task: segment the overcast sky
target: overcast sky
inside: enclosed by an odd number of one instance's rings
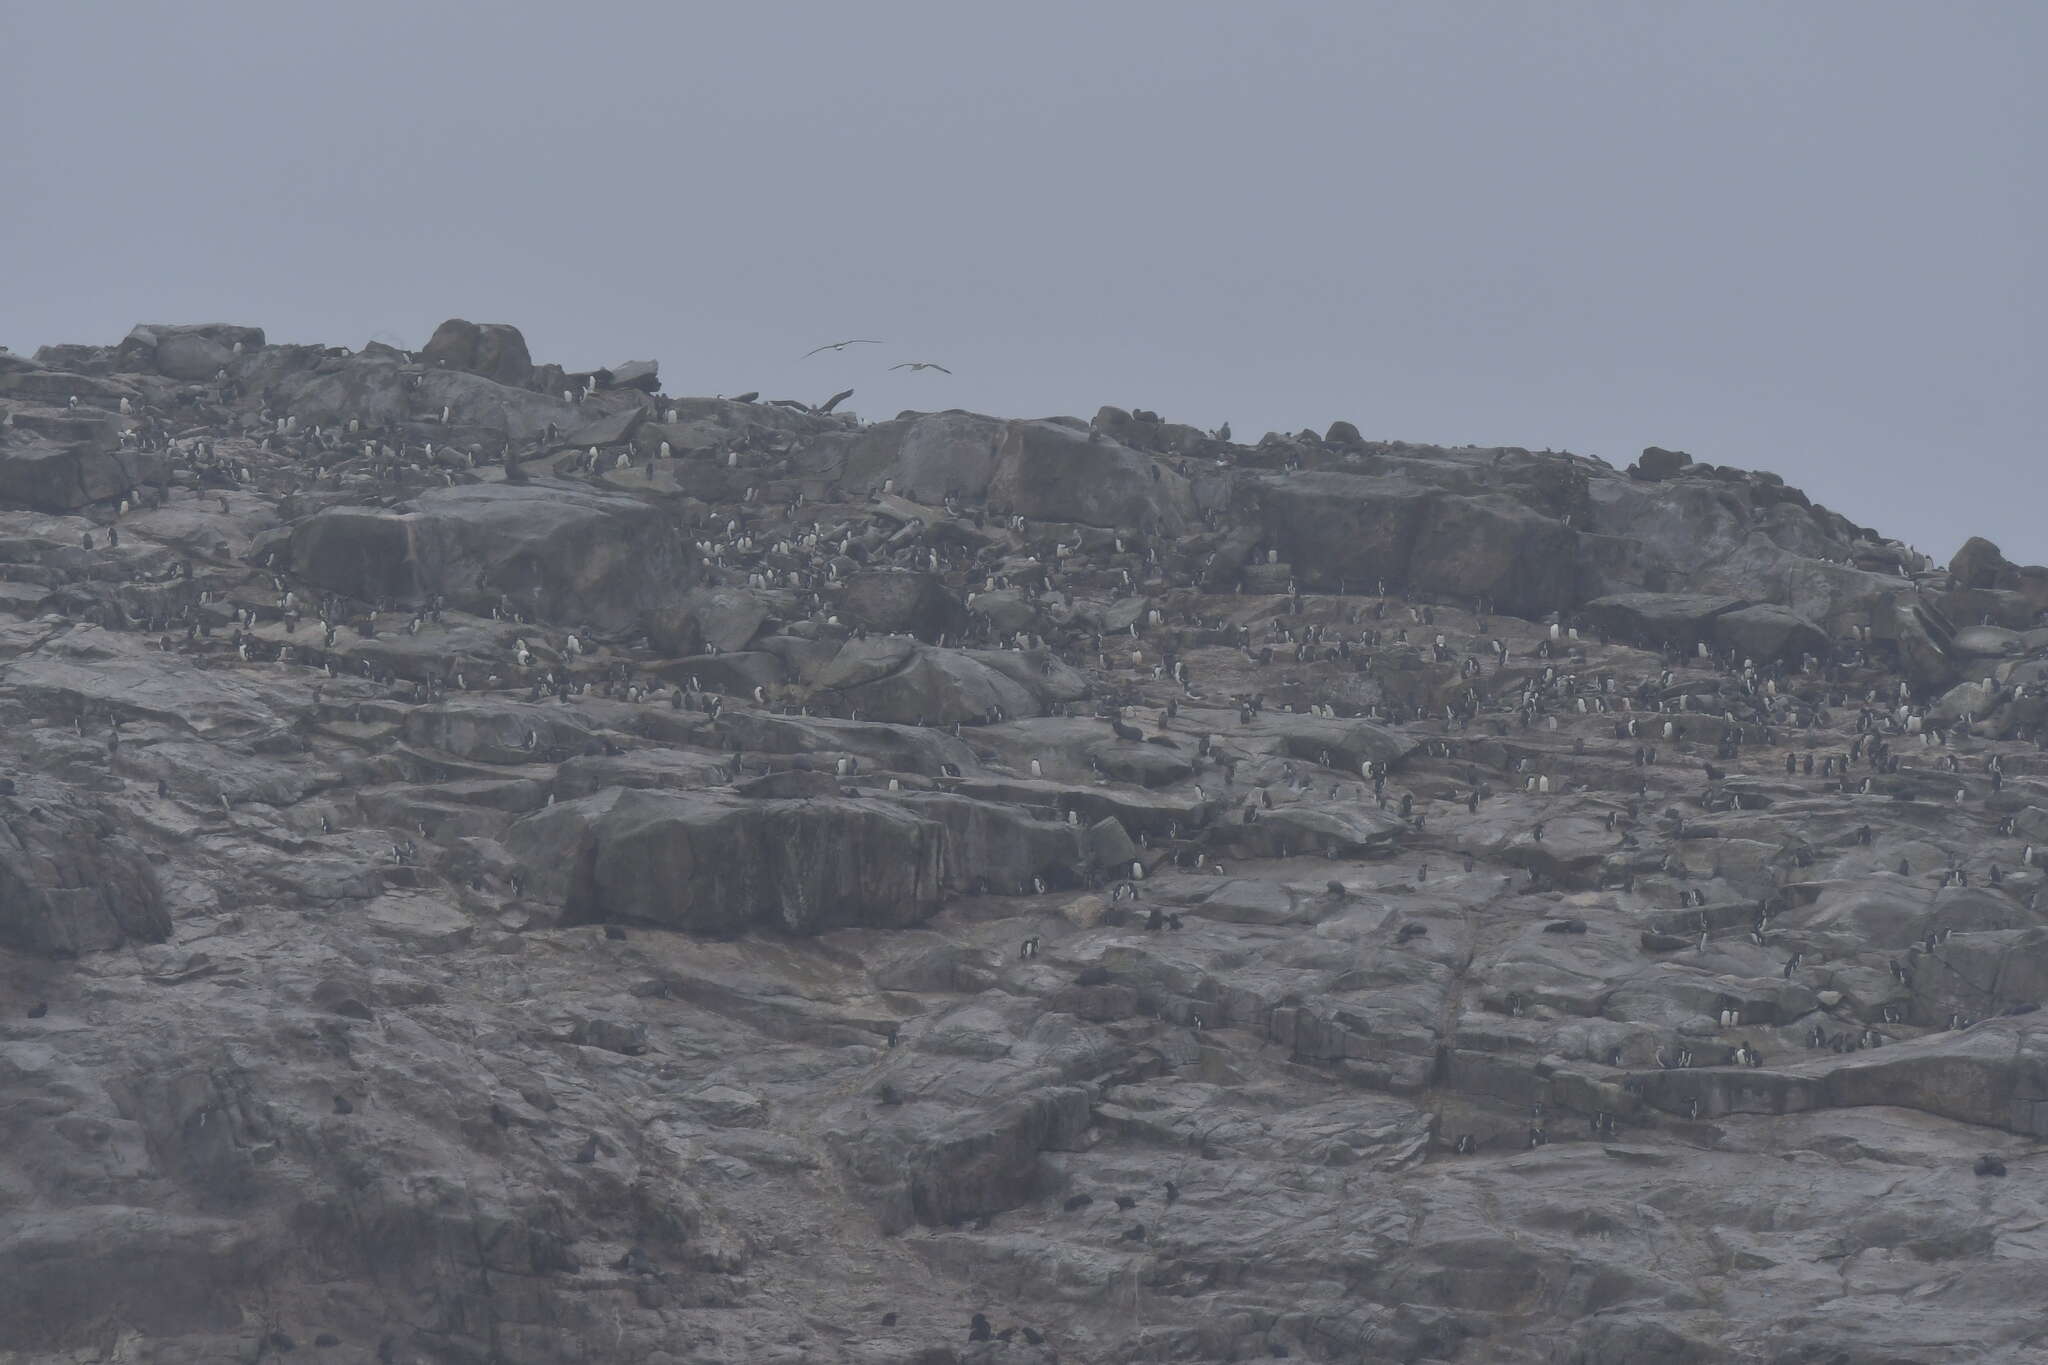
[[[1646,3],[1093,2],[448,4],[0,3],[0,343],[116,342],[133,322],[223,320],[263,325],[273,340],[419,345],[446,316],[520,325],[536,358],[579,368],[656,357],[669,391],[822,398],[851,385],[862,416],[959,406],[1014,417],[1137,405],[1244,438],[1347,418],[1371,437],[1566,448],[1625,463],[1649,443],[1783,474],[1826,504],[1943,557],[1976,532],[2023,562],[2048,562],[2048,393],[2041,262],[2048,5],[1960,0]],[[858,335],[889,343],[799,360],[808,347]],[[886,371],[903,360],[937,360],[955,373]]]

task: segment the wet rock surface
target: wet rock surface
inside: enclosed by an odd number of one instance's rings
[[[577,376],[532,360],[515,328],[450,320],[425,352],[274,344],[249,326],[143,326],[119,344],[0,359],[0,1361],[941,1361],[1916,1362],[2040,1360],[2048,1131],[2048,918],[2040,896],[2048,847],[2048,575],[1975,540],[1942,568],[1776,480],[1654,448],[1630,471],[1569,454],[1372,442],[1350,424],[1238,444],[1136,409],[1024,422],[949,411],[870,424],[803,405],[666,397],[649,362]]]

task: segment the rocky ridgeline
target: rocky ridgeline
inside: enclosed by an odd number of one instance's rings
[[[0,357],[0,1362],[974,1361],[1959,1362],[2043,1358],[2047,1138],[2048,848],[2048,577],[1975,540],[1945,570],[1758,474],[1653,449],[1626,472],[1571,454],[1366,441],[1350,423],[1243,445],[1139,411],[1013,422],[954,410],[870,423],[800,402],[664,397],[651,363],[580,375],[533,363],[516,329],[450,321],[423,352],[271,345],[256,328],[142,326],[121,343]]]

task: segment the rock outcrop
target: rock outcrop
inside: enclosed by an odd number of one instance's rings
[[[629,630],[688,589],[693,576],[672,529],[652,507],[633,499],[553,481],[522,485],[476,484],[424,491],[410,502],[388,510],[330,506],[295,527],[289,544],[292,571],[315,589],[365,601],[421,601],[439,595],[484,613],[499,598],[537,615],[590,623],[604,630]]]
[[[422,352],[273,343],[248,326],[143,326],[121,342],[0,358],[0,1359],[369,1362],[1242,1360],[2018,1362],[2038,1354],[2048,1107],[2048,574],[1973,540],[1944,569],[1763,474],[1652,447],[1629,471],[1564,453],[1376,442],[1345,421],[1245,443],[1134,407],[1040,420],[913,412],[876,424],[795,401],[666,396],[652,361],[575,374],[532,360],[515,328],[449,321]]]
[[[424,364],[439,367],[451,367],[509,386],[524,386],[533,375],[533,366],[524,337],[517,328],[499,323],[477,324],[461,319],[450,319],[439,326],[419,355]]]
[[[938,907],[943,846],[939,827],[890,804],[834,799],[728,801],[692,795],[615,789],[583,801],[553,806],[508,830],[509,847],[525,854],[537,886],[558,887],[562,906],[573,921],[631,921],[709,934],[733,934],[754,928],[808,934],[849,927],[902,928],[929,917]]]

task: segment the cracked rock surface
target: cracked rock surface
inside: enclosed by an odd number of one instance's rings
[[[1627,470],[1563,453],[1368,442],[1350,423],[1238,445],[1139,410],[1016,422],[958,411],[872,422],[798,403],[667,397],[650,363],[579,375],[533,360],[516,328],[451,319],[424,352],[272,344],[252,326],[146,324],[118,344],[0,355],[0,1362],[949,1362],[1330,1361],[1893,1365],[2048,1359],[2048,906],[2048,576],[1976,540],[1943,567],[1759,474],[1653,449]]]

